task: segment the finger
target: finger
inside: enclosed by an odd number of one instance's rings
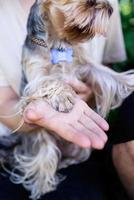
[[[24,119],[25,122],[29,123],[33,123],[41,119],[42,117],[33,110],[31,109],[27,109],[24,113],[23,115]]]
[[[76,102],[74,106],[73,110],[76,116],[81,114],[82,112],[94,121],[96,121],[94,122],[104,130],[107,131],[109,128],[109,126],[105,119],[104,119],[94,111],[83,101],[77,98],[75,100]]]
[[[75,131],[76,129],[78,133],[79,132],[83,134],[84,136],[84,134],[88,136],[90,134],[91,130],[86,127],[84,123],[83,125],[80,121],[78,121],[73,124],[72,125],[75,129]]]
[[[56,113],[53,112],[56,112],[49,104],[43,101],[42,101],[38,100],[40,101],[35,101],[29,104],[26,108],[23,115],[25,121],[26,119],[27,123],[35,123],[39,125],[38,122],[42,120],[40,119],[48,118],[52,115]]]
[[[106,143],[102,140],[101,140],[99,136],[91,131],[90,130],[90,134],[88,135],[90,139],[91,143],[91,147],[97,149],[103,149],[105,144]]]
[[[84,114],[88,116],[90,118],[99,126],[103,129],[103,130],[108,131],[109,127],[109,126],[106,120],[104,119],[94,111],[90,108],[86,109],[85,108]]]
[[[99,136],[97,137],[101,138],[99,139],[102,140],[105,144],[107,140],[107,135],[105,133],[95,122],[85,115],[82,116],[84,117],[81,117],[80,121],[79,119],[80,123],[81,123],[89,130],[95,134]]]
[[[75,125],[71,125],[73,126],[76,131],[77,129],[77,133],[81,133],[85,138],[87,135],[87,139],[91,142],[91,146],[96,149],[101,149],[103,148],[105,143],[98,135],[99,134],[94,133],[94,131],[87,128],[85,126],[78,122],[78,123],[73,124]]]
[[[71,79],[64,81],[71,86],[77,93],[83,93],[89,91],[87,90],[91,90],[90,89],[86,84],[82,82],[77,79],[74,80],[73,78],[73,80]]]
[[[91,146],[91,142],[88,136],[89,135],[84,134],[77,130],[76,129],[73,125],[68,125],[66,129],[64,125],[64,130],[62,126],[60,129],[60,126],[57,130],[57,133],[63,138],[68,141],[78,145],[81,147],[86,148],[90,148]]]
[[[89,100],[92,96],[92,92],[88,93],[78,93],[79,98],[85,101],[85,102]]]

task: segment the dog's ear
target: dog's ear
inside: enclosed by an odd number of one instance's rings
[[[107,31],[108,23],[109,23],[109,19],[113,11],[113,9],[110,4],[106,1],[101,1],[97,2],[94,6],[94,12],[92,13],[91,22],[90,20],[91,26],[91,28],[94,33],[103,34],[104,34],[104,36]]]

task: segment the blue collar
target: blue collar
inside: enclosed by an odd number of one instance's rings
[[[68,48],[64,50],[52,49],[51,49],[50,53],[51,51],[51,60],[52,64],[57,64],[61,62],[66,62],[71,63],[73,60],[73,49],[72,48]]]

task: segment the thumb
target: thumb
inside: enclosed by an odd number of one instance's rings
[[[42,117],[38,115],[40,114],[38,114],[32,109],[27,109],[24,113],[23,118],[24,116],[24,121],[28,123],[33,123],[40,120]]]

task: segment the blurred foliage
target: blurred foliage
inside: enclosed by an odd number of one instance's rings
[[[120,10],[122,22],[123,31],[124,35],[125,45],[126,45],[127,57],[128,58],[127,61],[121,64],[120,65],[122,69],[134,68],[134,0],[120,0]]]
[[[134,68],[134,0],[120,0],[120,11],[121,15],[122,25],[124,36],[125,43],[127,55],[127,61],[120,63],[114,64],[113,68],[118,71],[120,71]],[[108,117],[108,121],[111,125],[115,123],[118,115],[118,109],[111,111]]]
[[[120,11],[122,23],[122,27],[124,36],[125,43],[127,55],[127,59],[126,61],[121,63],[117,63],[113,65],[113,69],[117,71],[122,71],[134,68],[134,0],[119,0],[120,7]]]

